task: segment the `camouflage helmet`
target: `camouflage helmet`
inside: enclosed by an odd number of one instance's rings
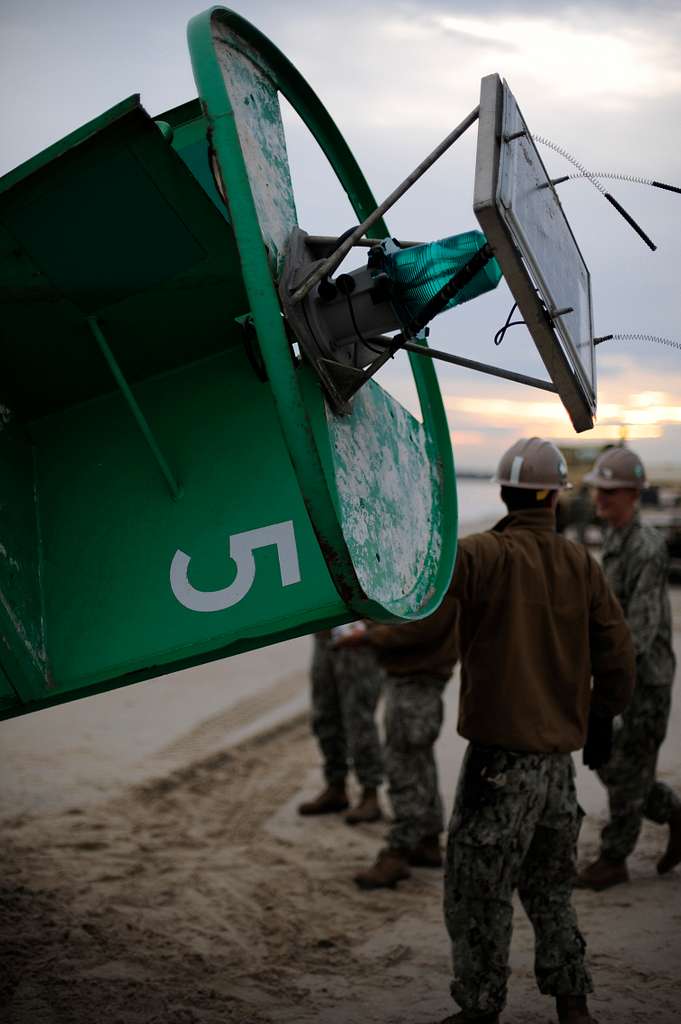
[[[493,480],[503,486],[529,490],[564,490],[572,487],[567,478],[567,465],[561,452],[552,442],[536,437],[520,439],[505,452],[499,463],[496,475]]]
[[[584,482],[600,489],[610,490],[625,488],[640,490],[646,487],[645,471],[641,460],[633,451],[624,447],[619,446],[609,448],[600,454],[590,472],[583,477]]]

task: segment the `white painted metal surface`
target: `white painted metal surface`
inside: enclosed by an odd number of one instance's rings
[[[283,255],[290,232],[297,222],[285,137],[276,87],[262,66],[262,60],[254,49],[245,50],[244,40],[221,24],[214,37],[216,54],[233,107],[236,125],[249,177],[250,185],[262,234],[275,268]]]

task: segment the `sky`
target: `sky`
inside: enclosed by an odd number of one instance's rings
[[[353,0],[337,5],[285,0],[244,0],[233,5],[284,52],[319,95],[348,142],[378,201],[385,197],[478,103],[481,76],[497,72],[508,82],[532,132],[555,142],[591,171],[637,176],[681,186],[681,8],[677,1],[582,3],[476,0],[476,4]],[[205,8],[199,0],[59,0],[2,0],[0,7],[0,175],[132,93],[140,93],[146,110],[154,116],[196,96],[186,39],[187,20]],[[595,429],[576,436],[557,396],[461,368],[437,365],[458,469],[493,469],[501,452],[519,436],[542,435],[564,444],[602,444],[625,436],[649,466],[681,465],[681,349],[643,341],[611,341],[597,347],[598,417]],[[678,272],[681,262],[681,195],[630,182],[604,178],[603,183],[659,247],[652,253],[586,179],[559,185],[562,203],[591,275],[595,334],[632,333],[661,336],[681,344]],[[472,208],[476,128],[472,128],[385,217],[393,236],[428,241],[478,227]],[[512,327],[499,348],[492,343],[513,302],[504,281],[495,291],[437,318],[431,326],[431,346],[545,379],[546,375],[526,328]],[[349,204],[303,124],[283,105],[299,224],[311,233],[337,235],[355,222]],[[381,373],[380,382],[415,412],[416,400],[408,362],[401,355]],[[540,146],[541,155],[552,177],[575,170],[560,154]]]

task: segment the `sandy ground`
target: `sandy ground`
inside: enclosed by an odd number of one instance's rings
[[[352,873],[372,860],[381,843],[384,825],[349,828],[341,818],[300,819],[296,805],[319,789],[319,758],[306,718],[308,638],[0,724],[2,768],[2,882],[0,886],[0,1019],[8,1024],[269,1024],[292,1022],[303,1024],[427,1024],[451,1012],[448,942],[441,917],[441,872],[418,870],[395,891],[359,892],[352,882]],[[591,1003],[601,1024],[677,1024],[681,1019],[681,868],[660,879],[654,865],[666,842],[666,829],[646,825],[631,864],[632,883],[600,895],[577,891],[575,900],[598,988]],[[519,907],[516,913],[509,1000],[504,1024],[539,1024],[553,1019],[552,1002],[537,993],[532,974],[532,931]],[[455,734],[456,678],[447,690],[447,716],[438,748],[443,794],[450,806],[464,744]],[[581,840],[583,860],[594,854],[605,803],[599,782],[579,765],[579,795],[587,814]],[[677,699],[659,773],[681,790],[681,702]],[[674,591],[675,619],[681,627],[681,590]]]

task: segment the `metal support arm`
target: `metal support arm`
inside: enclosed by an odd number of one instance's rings
[[[168,486],[173,499],[177,500],[182,494],[182,488],[178,483],[160,449],[147,420],[132,392],[117,362],[95,317],[89,317],[87,323],[110,369],[137,424],[141,431]]]
[[[418,355],[436,359],[466,368],[498,377],[553,393],[558,394],[558,389],[553,383],[530,376],[512,371],[503,369],[438,350],[423,346],[413,342],[405,342],[396,347]],[[372,343],[388,346],[394,349],[394,340],[386,337],[372,338]]]
[[[335,270],[360,238],[364,236],[369,228],[380,219],[409,188],[435,163],[437,159],[475,123],[479,116],[479,107],[476,107],[425,159],[337,248],[317,268],[297,289],[291,297],[292,304],[300,302],[317,283]]]

